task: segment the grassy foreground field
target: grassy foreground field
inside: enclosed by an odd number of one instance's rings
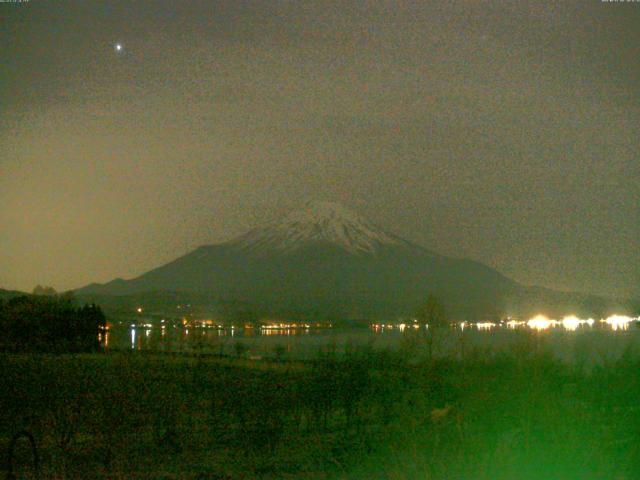
[[[606,479],[631,480],[640,478],[640,359],[625,357],[615,363],[587,370],[559,363],[525,344],[510,355],[492,356],[473,354],[460,358],[416,363],[406,353],[356,349],[339,358],[323,357],[308,363],[253,362],[205,357],[123,353],[83,355],[0,355],[0,441],[3,479],[7,473],[9,444],[14,433],[24,430],[32,434],[38,450],[40,478],[239,479],[561,479]],[[12,465],[17,478],[37,478],[26,437],[17,442]]]

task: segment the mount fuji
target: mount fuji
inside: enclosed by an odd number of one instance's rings
[[[105,284],[92,284],[76,291],[77,295],[94,297],[171,293],[172,298],[191,295],[207,298],[211,302],[244,302],[271,314],[309,314],[337,318],[379,318],[411,314],[431,292],[441,299],[452,317],[473,320],[513,314],[528,314],[544,306],[549,311],[571,308],[571,312],[594,312],[605,307],[606,302],[598,297],[557,292],[537,287],[526,287],[502,275],[495,270],[476,261],[443,256],[383,230],[355,212],[335,203],[309,203],[282,219],[254,229],[229,242],[203,246],[169,263],[130,280],[117,279]]]

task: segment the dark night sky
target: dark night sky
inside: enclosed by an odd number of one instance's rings
[[[0,3],[0,287],[31,290],[37,282],[63,289],[140,274],[202,244],[224,241],[267,219],[276,217],[308,200],[333,200],[354,208],[380,226],[441,253],[477,259],[524,283],[618,295],[640,295],[640,3],[604,3],[599,0],[526,2],[238,2],[143,2],[48,2],[32,0],[27,3]]]

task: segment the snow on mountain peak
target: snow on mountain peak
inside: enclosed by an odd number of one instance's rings
[[[404,245],[406,242],[377,228],[357,213],[336,203],[330,202],[308,202],[303,208],[293,211],[283,219],[252,230],[232,243],[243,249],[255,251],[268,250],[293,251],[311,242],[321,242],[334,245],[352,253],[375,253],[378,248],[383,245]]]

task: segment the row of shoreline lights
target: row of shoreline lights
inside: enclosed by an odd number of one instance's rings
[[[585,325],[592,327],[596,322],[593,318],[581,319],[574,315],[565,316],[562,320],[551,319],[543,315],[538,315],[527,321],[519,321],[513,320],[506,322],[507,327],[511,329],[526,326],[534,330],[543,331],[551,328],[562,327],[566,330],[571,331],[575,331],[580,327]],[[614,330],[626,330],[631,322],[637,321],[640,319],[627,316],[614,314],[598,322],[606,324]],[[498,325],[491,322],[477,323],[478,330],[488,330]]]
[[[528,327],[534,330],[541,331],[561,326],[568,331],[574,331],[583,326],[587,326],[592,327],[596,322],[593,318],[581,319],[574,315],[565,316],[562,320],[550,319],[543,315],[538,315],[526,321],[509,320],[505,325],[510,329],[515,329],[521,327]],[[607,324],[614,330],[624,330],[628,329],[630,323],[635,321],[640,322],[640,317],[635,318],[627,316],[614,314],[604,319],[599,320],[599,323]],[[490,330],[501,325],[493,322],[480,322],[476,323],[462,322],[457,325],[463,330],[474,325],[478,330],[485,331]],[[409,328],[419,328],[418,324],[409,325],[402,323],[397,325],[389,324],[375,324],[371,326],[376,330],[392,329],[397,328],[402,332]],[[424,326],[428,329],[428,324]]]
[[[538,315],[525,322],[511,321],[506,323],[509,328],[515,328],[522,325],[525,325],[532,329],[540,331],[561,326],[566,330],[571,331],[575,331],[580,327],[585,325],[592,327],[596,322],[593,318],[581,319],[574,315],[566,316],[561,320],[550,319],[543,315]],[[627,316],[615,314],[600,320],[599,322],[607,325],[615,331],[628,329],[630,323],[638,320],[638,318],[634,318]]]
[[[505,323],[509,329],[514,329],[525,326],[535,330],[541,331],[560,326],[569,331],[575,331],[580,327],[585,325],[592,327],[596,322],[593,318],[581,319],[574,315],[566,316],[562,320],[550,319],[543,315],[538,315],[526,321],[511,320]],[[604,319],[600,319],[599,323],[607,324],[614,330],[626,330],[631,322],[640,321],[640,317],[636,318],[620,315],[612,315]],[[480,322],[475,324],[478,330],[489,330],[500,325],[493,322]],[[461,330],[471,325],[468,321],[460,323]]]
[[[525,325],[532,329],[540,331],[561,326],[566,330],[571,331],[575,331],[579,327],[585,325],[591,327],[595,324],[595,320],[591,318],[587,319],[581,319],[574,315],[565,316],[562,320],[549,319],[548,317],[540,314],[527,321],[521,321],[511,320],[505,323],[509,329],[514,329]],[[604,323],[610,326],[614,330],[626,330],[631,322],[636,321],[640,321],[640,317],[634,318],[627,316],[614,314],[605,319],[601,319],[599,323]],[[263,330],[269,330],[290,329],[301,328],[308,329],[312,326],[308,324],[284,324],[280,324],[264,325],[260,327]],[[475,324],[478,330],[490,330],[500,324],[492,322],[479,322]],[[395,325],[382,325],[374,324],[374,329],[384,328],[393,329]],[[462,330],[471,324],[468,322],[461,322],[459,325]],[[400,331],[404,331],[407,325],[403,323],[396,326]],[[143,312],[142,306],[135,309],[138,314]],[[203,322],[200,326],[204,327],[213,325]],[[412,324],[412,328],[419,328],[419,324]],[[151,324],[145,324],[144,328],[151,328]],[[183,325],[187,324],[186,318],[183,318]]]
[[[305,323],[295,323],[277,323],[262,325],[258,327],[261,330],[296,330],[303,329],[308,330],[312,328],[332,328],[332,323],[317,323],[313,324]],[[213,320],[194,320],[193,322],[189,322],[186,317],[183,317],[181,321],[183,327],[188,328],[190,327],[199,328],[230,329],[232,330],[236,329],[236,325],[227,326],[215,323]],[[150,323],[146,323],[142,324],[131,324],[131,328],[151,328],[154,326]],[[243,328],[246,329],[253,329],[255,325],[249,324],[245,324]],[[135,311],[139,314],[143,313],[143,307],[136,307]],[[161,328],[165,328],[165,319],[161,319]],[[172,327],[176,328],[175,323]]]

